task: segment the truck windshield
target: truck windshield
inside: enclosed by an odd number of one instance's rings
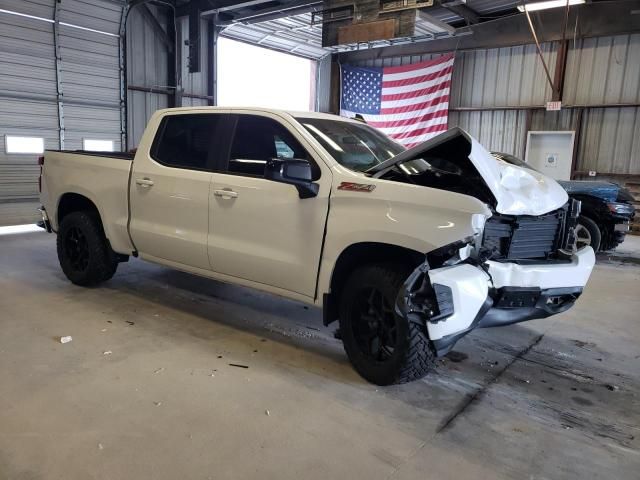
[[[404,147],[377,130],[365,124],[334,120],[314,118],[298,118],[298,120],[311,134],[341,165],[356,171],[363,172],[404,151]]]
[[[492,155],[499,160],[503,161],[510,164],[520,167],[536,171],[536,172],[540,173],[539,171],[528,164],[524,161],[512,155],[499,152],[491,152]]]

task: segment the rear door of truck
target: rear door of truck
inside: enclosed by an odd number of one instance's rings
[[[135,158],[130,185],[131,220],[129,229],[132,239],[141,257],[152,260],[170,262],[210,270],[207,248],[209,213],[209,192],[212,175],[212,166],[215,160],[218,127],[224,119],[224,113],[168,113],[161,118],[152,144],[144,150],[139,150]]]

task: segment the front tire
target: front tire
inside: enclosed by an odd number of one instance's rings
[[[598,252],[600,248],[602,236],[599,227],[594,221],[589,218],[581,215],[578,220],[578,224],[576,227],[576,236],[577,238],[576,245],[578,249],[582,248],[586,246],[591,246],[595,252]]]
[[[406,269],[393,265],[368,265],[355,270],[348,279],[342,293],[339,313],[341,334],[346,353],[355,369],[364,379],[381,386],[410,382],[424,377],[435,365],[435,354],[430,342],[425,328],[409,321],[395,313],[395,304],[398,293],[409,273]]]
[[[99,217],[95,213],[84,211],[78,211],[66,215],[61,222],[57,237],[57,252],[61,267],[66,276],[72,283],[82,286],[91,286],[96,285],[111,278],[115,273],[118,263],[116,255],[110,247],[105,236]]]

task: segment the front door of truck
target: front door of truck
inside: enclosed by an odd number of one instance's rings
[[[238,114],[234,132],[227,149],[227,160],[217,167],[213,174],[210,200],[209,253],[212,270],[218,273],[313,297],[315,288],[327,213],[330,181],[322,182],[318,196],[311,198],[301,199],[295,186],[267,180],[263,177],[266,163],[271,158],[293,158],[308,159],[312,165],[316,182],[323,175],[331,175],[326,166],[322,169],[305,148],[305,140],[291,125],[287,126],[277,115]]]
[[[214,161],[216,134],[222,115],[207,113],[167,114],[160,121],[153,144],[144,151],[139,151],[135,159],[130,185],[130,198],[131,210],[130,233],[136,247],[143,258],[204,269],[210,269],[207,251],[209,192],[212,175],[211,166]]]

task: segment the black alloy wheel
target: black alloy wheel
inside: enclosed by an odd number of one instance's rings
[[[70,264],[73,269],[78,272],[84,272],[87,268],[89,264],[89,249],[87,239],[81,229],[77,227],[71,227],[66,233],[64,240],[64,248]]]
[[[57,251],[60,264],[65,275],[74,284],[84,286],[93,286],[111,278],[114,274],[118,265],[118,258],[111,248],[107,240],[98,214],[90,211],[76,211],[65,215],[60,222],[57,238]]]
[[[363,266],[355,270],[348,278],[341,293],[339,312],[340,334],[348,357],[357,372],[365,379],[378,385],[388,385],[407,382],[421,378],[435,366],[435,352],[429,338],[425,327],[409,321],[395,311],[395,303],[401,288],[411,270],[409,266],[393,264],[374,264]]]
[[[392,306],[389,301],[381,291],[373,286],[361,290],[354,305],[354,316],[359,317],[360,321],[352,324],[353,335],[361,351],[373,361],[383,362],[392,357],[397,347],[398,339],[398,332],[397,317]]]

